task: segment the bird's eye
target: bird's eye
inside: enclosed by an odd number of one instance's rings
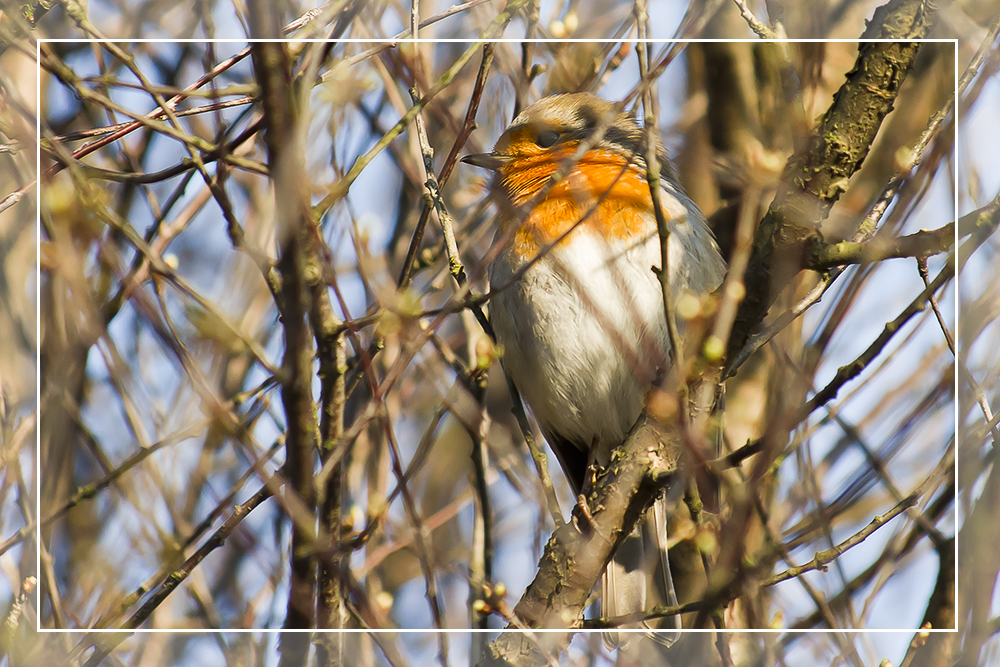
[[[559,140],[560,134],[554,130],[544,130],[538,133],[536,141],[538,146],[544,148],[548,148],[554,145]]]

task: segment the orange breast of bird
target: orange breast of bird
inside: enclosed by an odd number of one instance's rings
[[[499,169],[495,186],[499,188],[504,211],[500,221],[502,231],[509,232],[510,226],[516,226],[510,249],[522,259],[536,256],[544,247],[557,241],[566,233],[565,241],[578,233],[594,233],[610,242],[646,237],[655,226],[649,189],[644,172],[615,152],[596,149],[590,151],[573,167],[568,176],[549,188],[544,197],[530,211],[525,209],[548,184],[551,177],[576,149],[576,144],[568,143],[556,150],[536,155],[518,157]]]

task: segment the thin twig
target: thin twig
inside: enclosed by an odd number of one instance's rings
[[[761,581],[760,586],[768,587],[787,580],[799,577],[806,572],[817,569],[824,569],[827,564],[838,558],[844,553],[864,541],[877,530],[905,511],[917,504],[919,497],[916,493],[902,500],[886,513],[881,515],[876,515],[864,528],[840,543],[828,549],[818,552],[811,561],[800,566],[789,569]]]
[[[186,560],[182,566],[169,574],[157,590],[128,620],[122,627],[130,629],[138,629],[169,595],[193,573],[195,569],[211,552],[225,544],[226,540],[252,511],[273,494],[266,484],[244,503],[236,506],[230,516],[208,541]],[[101,636],[109,641],[99,642],[83,667],[97,667],[129,633],[114,633]],[[86,637],[75,648],[85,647],[89,643]]]
[[[817,393],[802,407],[800,414],[804,417],[836,397],[839,390],[844,384],[858,375],[880,354],[891,339],[909,320],[925,308],[927,300],[954,276],[954,257],[952,253],[945,266],[930,284],[893,320],[887,323],[880,334],[859,357],[852,362],[839,368],[833,380]]]
[[[739,10],[741,15],[746,21],[751,29],[755,33],[761,38],[771,40],[776,39],[777,35],[760,21],[755,16],[748,6],[746,0],[733,0]]]

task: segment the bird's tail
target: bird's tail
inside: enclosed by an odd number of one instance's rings
[[[669,566],[667,551],[667,498],[661,495],[640,520],[613,557],[602,579],[602,616],[607,618],[649,611],[655,607],[674,606],[678,604]],[[625,629],[647,629],[646,635],[667,646],[677,641],[681,627],[680,616],[676,615],[619,626]],[[632,633],[610,631],[603,633],[604,645],[610,649],[624,647]]]

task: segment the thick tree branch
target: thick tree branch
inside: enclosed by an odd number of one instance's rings
[[[644,511],[668,483],[677,469],[680,449],[676,440],[655,420],[643,415],[623,444],[614,450],[610,463],[598,479],[587,499],[587,507],[576,506],[573,511],[573,519],[556,530],[546,545],[537,574],[516,606],[508,629],[567,629],[579,626],[582,613],[592,590],[619,543],[629,534]],[[505,632],[488,646],[479,667],[513,666],[524,667],[544,665],[568,643],[571,632],[536,635],[519,632]]]
[[[783,174],[783,183],[755,235],[753,254],[746,275],[747,295],[737,315],[729,347],[730,359],[746,343],[754,329],[760,324],[777,295],[805,265],[810,248],[819,241],[818,228],[847,186],[849,179],[861,166],[912,65],[919,46],[916,42],[862,42],[855,65],[803,150],[790,160]],[[877,10],[861,39],[885,39],[910,40],[926,37],[931,23],[931,4],[925,0],[892,0]]]
[[[822,270],[849,264],[864,264],[892,258],[916,257],[921,258],[945,252],[955,243],[955,223],[949,223],[935,230],[922,230],[910,235],[894,238],[875,237],[864,243],[845,241],[816,247],[808,260],[808,267],[815,270]]]
[[[278,267],[282,277],[281,295],[284,342],[282,400],[286,421],[286,473],[290,487],[304,500],[310,516],[294,522],[291,549],[291,578],[284,628],[289,629],[308,629],[316,626],[316,562],[314,556],[316,532],[310,521],[315,511],[314,475],[318,433],[312,390],[313,338],[307,319],[310,310],[309,285],[319,277],[307,250],[312,244],[310,200],[304,165],[304,132],[292,85],[292,65],[286,43],[263,42],[252,45],[252,56],[256,78],[260,84],[266,129],[265,138],[276,200],[277,230],[279,253]],[[250,4],[251,27],[254,37],[273,38],[280,36],[277,9],[259,1]],[[302,664],[309,650],[308,636],[287,634],[280,641],[281,664]]]

